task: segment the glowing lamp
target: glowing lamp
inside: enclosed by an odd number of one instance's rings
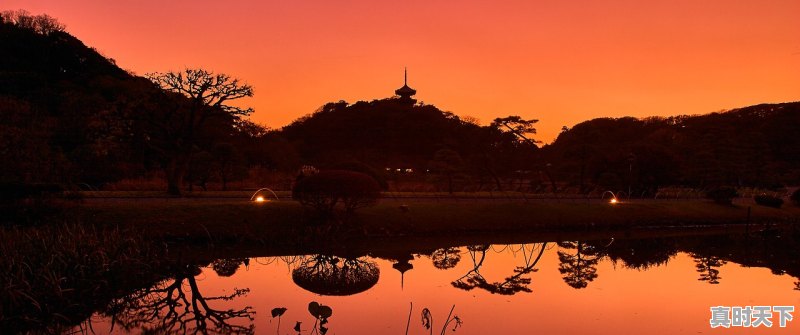
[[[263,196],[259,196],[255,198],[255,201],[258,202],[264,202],[266,201],[264,197]]]
[[[612,198],[610,201],[611,204],[615,204],[619,201],[615,198]]]

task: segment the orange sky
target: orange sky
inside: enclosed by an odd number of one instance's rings
[[[800,0],[683,0],[661,1],[620,0],[598,1],[383,1],[272,1],[140,0],[133,2],[98,0],[3,0],[0,9],[26,9],[34,14],[46,13],[66,24],[69,32],[117,61],[118,65],[139,74],[198,66],[238,77],[255,86],[256,96],[247,103],[256,109],[253,120],[271,127],[280,127],[328,102],[344,99],[350,102],[390,96],[402,83],[403,66],[409,67],[409,85],[418,90],[417,99],[460,115],[475,116],[485,124],[497,116],[515,115],[540,119],[538,139],[551,142],[563,125],[571,126],[586,119],[604,116],[698,114],[766,102],[800,101]]]

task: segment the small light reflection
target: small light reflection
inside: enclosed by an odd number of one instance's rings
[[[619,202],[618,201],[616,198],[612,198],[610,201],[611,204],[615,204]]]
[[[259,196],[255,198],[255,201],[258,202],[264,202],[266,201],[264,197],[263,196]]]

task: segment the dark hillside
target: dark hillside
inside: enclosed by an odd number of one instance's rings
[[[118,163],[131,154],[125,144],[129,137],[126,104],[139,98],[142,91],[153,90],[147,79],[133,77],[71,35],[61,30],[43,31],[5,18],[0,25],[0,74],[0,111],[3,116],[0,122],[4,136],[0,150],[7,163],[0,170],[0,180],[22,182],[100,182],[120,178],[132,166]]]
[[[609,189],[631,189],[641,192],[652,192],[659,186],[677,184],[705,187],[724,184],[728,185],[773,187],[800,182],[800,138],[796,135],[800,126],[800,102],[777,104],[762,104],[723,112],[704,115],[645,118],[595,119],[581,123],[562,133],[553,144],[544,148],[544,155],[559,169],[559,178],[584,189],[598,187]]]

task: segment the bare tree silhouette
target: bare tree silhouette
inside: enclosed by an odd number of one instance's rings
[[[112,302],[105,313],[112,318],[112,325],[118,324],[127,330],[142,329],[144,333],[175,334],[193,333],[198,334],[254,334],[254,312],[250,306],[239,309],[212,307],[212,301],[230,301],[247,294],[249,289],[233,289],[232,294],[210,297],[204,296],[197,284],[195,277],[201,273],[200,268],[194,265],[187,265],[176,270],[171,277],[154,286],[142,289]]]
[[[230,101],[253,96],[253,90],[252,86],[242,83],[237,79],[221,73],[216,74],[202,69],[186,69],[179,72],[153,73],[147,75],[150,80],[164,90],[185,96],[190,101],[185,104],[177,104],[172,108],[174,113],[167,113],[169,117],[166,121],[156,125],[166,134],[166,145],[155,145],[153,149],[160,149],[162,155],[166,156],[166,173],[168,185],[168,193],[176,195],[181,195],[181,186],[198,136],[210,118],[215,117],[228,117],[238,121],[239,117],[250,115],[253,111],[252,107],[246,109],[229,104]],[[164,150],[166,146],[171,150]]]
[[[530,247],[525,244],[519,246],[524,258],[524,262],[523,266],[517,266],[513,271],[513,275],[507,277],[502,281],[489,283],[480,272],[486,258],[487,246],[472,246],[468,247],[469,253],[472,259],[474,267],[463,276],[455,281],[451,283],[454,287],[468,291],[477,288],[485,290],[493,294],[512,295],[521,292],[532,292],[528,286],[531,282],[531,278],[525,276],[531,273],[537,271],[536,266],[544,253],[547,243],[537,243]]]

